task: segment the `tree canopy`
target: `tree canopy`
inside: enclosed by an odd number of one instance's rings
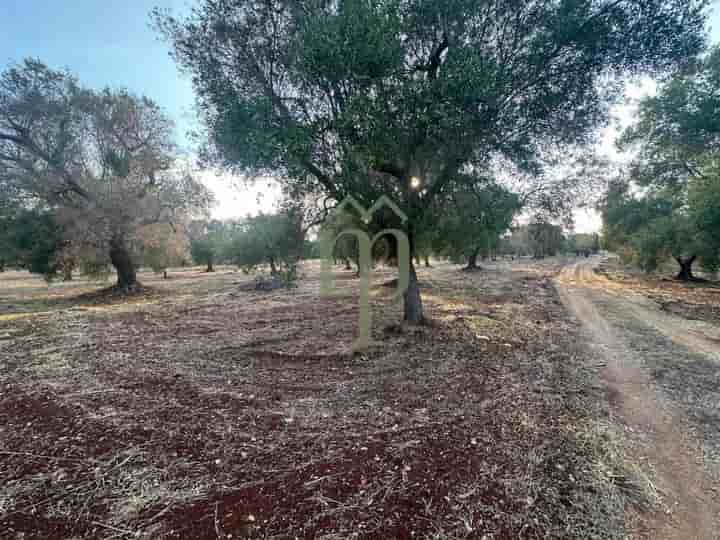
[[[469,0],[342,0],[335,2],[324,0],[204,0],[184,21],[156,11],[156,23],[172,43],[177,62],[191,73],[209,138],[208,156],[248,175],[273,175],[302,190],[320,190],[338,202],[350,194],[368,206],[383,194],[393,199],[410,218],[405,226],[413,247],[416,226],[437,196],[457,185],[482,179],[499,159],[531,173],[540,171],[547,147],[586,144],[607,117],[609,104],[620,91],[619,77],[628,74],[653,73],[683,65],[700,51],[704,42],[705,0],[571,0],[529,2],[522,0],[485,1]],[[405,319],[417,322],[424,317],[413,266],[405,300]]]
[[[693,279],[692,266],[697,259],[706,270],[715,271],[720,263],[720,223],[718,207],[720,200],[720,166],[718,160],[720,149],[720,123],[717,112],[720,108],[720,48],[714,48],[693,67],[677,74],[660,86],[656,95],[643,99],[640,105],[638,122],[624,133],[620,144],[636,149],[637,154],[626,177],[610,186],[603,208],[605,235],[610,246],[626,250],[646,271],[654,271],[663,260],[672,256],[680,266],[679,279]]]
[[[123,90],[96,91],[83,88],[70,73],[53,70],[37,60],[29,59],[0,73],[0,185],[7,186],[8,192],[24,197],[28,204],[42,204],[54,213],[66,237],[99,253],[117,269],[119,287],[132,288],[137,282],[131,246],[138,228],[157,223],[170,223],[185,214],[206,208],[210,200],[209,192],[176,160],[172,138],[172,125],[157,105],[147,98],[135,96]]]

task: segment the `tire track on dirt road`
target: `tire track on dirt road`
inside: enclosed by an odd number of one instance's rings
[[[648,441],[643,450],[655,470],[657,487],[663,496],[670,515],[645,516],[642,535],[651,538],[680,540],[720,538],[719,502],[713,493],[720,487],[719,462],[709,456],[720,455],[720,433],[717,412],[717,385],[709,384],[720,375],[720,352],[719,329],[660,313],[648,299],[632,294],[593,272],[598,258],[570,264],[559,273],[555,283],[563,303],[584,325],[592,349],[599,352],[609,393],[620,416],[632,429],[641,433]],[[700,428],[708,436],[699,441],[694,428],[698,418],[708,419]],[[689,382],[697,382],[691,390]],[[714,402],[714,406],[707,406],[705,402]]]

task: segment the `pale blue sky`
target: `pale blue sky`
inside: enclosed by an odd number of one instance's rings
[[[173,61],[168,56],[169,48],[150,27],[150,11],[156,6],[182,12],[188,10],[189,0],[117,0],[112,2],[99,0],[0,0],[0,68],[29,56],[38,58],[54,68],[67,68],[79,77],[83,84],[97,88],[105,86],[128,88],[136,93],[146,95],[161,105],[176,122],[178,142],[185,145],[184,135],[193,125],[193,94],[189,78],[180,76]]]
[[[151,98],[163,107],[177,124],[177,142],[186,150],[192,150],[185,134],[195,126],[194,99],[191,84],[187,77],[180,75],[168,52],[168,45],[161,41],[151,27],[149,13],[155,7],[171,9],[175,13],[184,13],[194,4],[193,0],[38,0],[0,0],[0,71],[8,64],[30,56],[38,58],[55,68],[67,68],[78,76],[83,84],[97,88],[105,86],[122,87]],[[263,188],[238,193],[227,179],[218,179],[206,173],[205,180],[216,193],[220,202],[215,213],[220,217],[239,216],[261,208],[268,209],[273,195]],[[710,22],[712,41],[720,42],[720,11],[716,8]],[[266,192],[265,202],[259,206],[256,201],[258,195]],[[586,228],[595,228],[597,224],[588,222]]]

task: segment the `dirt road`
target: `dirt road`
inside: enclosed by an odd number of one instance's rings
[[[720,486],[720,339],[720,328],[709,324],[680,318],[661,312],[655,303],[595,273],[593,269],[601,260],[595,258],[577,262],[566,267],[556,279],[556,286],[565,305],[583,323],[590,348],[599,365],[603,365],[608,392],[620,420],[638,443],[637,462],[647,462],[650,486],[655,487],[665,509],[645,517],[638,533],[640,537],[676,539],[720,539],[720,519],[718,493]]]

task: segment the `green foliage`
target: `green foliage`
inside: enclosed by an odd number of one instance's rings
[[[487,257],[496,252],[500,237],[508,231],[521,206],[519,198],[508,190],[494,183],[456,190],[449,195],[440,211],[439,224],[434,241],[434,245],[437,251],[445,254],[456,260],[475,257],[480,253]]]
[[[543,258],[547,256],[555,256],[561,250],[565,240],[563,235],[562,228],[547,221],[543,217],[536,216],[527,227],[529,244],[529,248],[535,258]]]
[[[702,248],[703,265],[710,271],[717,271],[720,266],[720,169],[708,169],[704,177],[696,179],[690,184],[688,192],[688,201],[690,217],[698,233],[698,241]]]
[[[685,200],[674,195],[674,190],[655,190],[645,193],[641,196],[630,193],[626,185],[625,189],[616,185],[606,199],[602,211],[607,248],[625,252],[643,270],[649,272],[657,270],[662,262],[671,258],[685,260],[697,258],[705,269],[713,270],[716,264],[717,250],[698,226],[699,222],[692,200],[688,206]]]
[[[141,228],[153,223],[174,223],[190,213],[201,212],[209,205],[211,198],[206,188],[176,162],[172,141],[172,123],[155,103],[122,90],[95,91],[81,87],[73,75],[51,69],[38,60],[28,59],[21,64],[10,66],[0,74],[0,184],[13,197],[36,201],[52,210],[57,219],[67,217],[62,224],[66,240],[79,248],[104,251],[106,258],[117,265],[119,285],[133,286],[136,278],[132,263],[128,265],[131,240]]]
[[[720,107],[720,96],[717,91],[720,80],[720,48],[715,48],[693,68],[678,74],[661,85],[656,96],[647,98],[640,103],[640,120],[623,135],[622,143],[635,145],[638,151],[628,179],[612,183],[602,208],[607,246],[632,252],[637,263],[647,271],[654,271],[663,260],[673,256],[684,269],[680,276],[686,279],[684,265],[691,265],[697,258],[705,270],[714,271],[718,268],[720,253],[720,184],[717,164],[720,150],[720,123],[717,112]]]
[[[600,240],[598,234],[584,234],[581,233],[577,234],[571,234],[567,235],[564,248],[567,253],[581,253],[594,254],[598,252],[600,248]]]
[[[247,272],[251,271],[264,264],[269,265],[272,275],[278,275],[282,274],[294,279],[296,272],[295,268],[302,253],[304,238],[301,225],[295,216],[289,213],[280,213],[276,214],[261,214],[255,217],[250,217],[239,224],[233,235],[229,248],[229,252],[232,262]]]
[[[390,174],[403,191],[411,175],[418,173],[430,182],[429,190],[438,194],[442,185],[457,181],[462,166],[496,151],[525,168],[536,164],[540,144],[581,142],[606,114],[600,79],[610,72],[649,71],[673,67],[698,51],[703,41],[704,0],[647,0],[641,10],[631,0],[587,2],[495,2],[486,6],[470,0],[318,1],[206,0],[184,22],[156,12],[157,27],[172,41],[178,61],[191,71],[215,150],[226,163],[258,174],[282,171],[290,179],[312,175],[333,195],[369,193],[371,171]],[[403,203],[411,211],[410,198],[405,193]]]
[[[156,11],[156,24],[173,45],[176,60],[191,73],[209,136],[206,157],[251,176],[272,175],[305,192],[322,191],[339,202],[351,194],[367,207],[386,194],[410,217],[405,228],[411,239],[426,229],[423,221],[438,197],[456,189],[484,184],[498,162],[506,162],[529,174],[529,182],[540,191],[548,189],[540,174],[547,149],[587,144],[596,127],[607,119],[609,101],[620,95],[620,85],[607,82],[616,74],[657,72],[685,64],[703,45],[706,0],[644,0],[640,8],[635,0],[590,0],[549,2],[452,0],[341,0],[337,2],[282,0],[203,0],[184,21]],[[406,296],[406,317],[411,298],[419,305],[418,290]],[[422,185],[413,188],[414,176]]]
[[[60,268],[60,253],[63,247],[62,232],[51,213],[47,211],[36,209],[24,209],[2,220],[0,242],[3,246],[3,263],[8,266],[15,266],[43,276],[49,281],[55,278]]]
[[[229,248],[234,227],[234,223],[230,221],[225,222],[218,220],[203,221],[199,220],[191,223],[189,228],[190,246],[190,252],[193,260],[198,264],[206,265],[208,270],[212,272],[214,264],[225,261],[227,252]]]

